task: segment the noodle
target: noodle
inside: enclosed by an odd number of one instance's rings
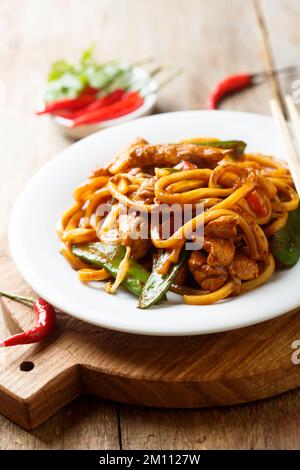
[[[74,204],[65,211],[57,225],[57,232],[62,244],[61,253],[73,268],[78,271],[78,277],[82,282],[103,281],[112,277],[106,269],[97,269],[76,257],[71,250],[73,245],[100,241],[112,245],[122,244],[126,248],[124,257],[120,262],[115,280],[106,284],[105,290],[113,294],[126,278],[130,265],[130,259],[145,259],[150,268],[154,266],[153,255],[158,256],[161,250],[167,250],[167,255],[158,272],[163,275],[168,274],[173,264],[177,263],[186,242],[202,241],[203,245],[193,249],[185,261],[181,272],[183,281],[175,280],[172,290],[183,296],[183,301],[188,304],[205,305],[215,303],[228,297],[253,290],[268,281],[275,271],[275,261],[270,251],[270,237],[286,225],[289,212],[297,208],[299,200],[290,172],[285,165],[269,156],[257,154],[245,154],[234,161],[226,151],[219,161],[214,152],[207,152],[204,160],[189,159],[189,154],[183,145],[195,146],[195,138],[181,142],[179,152],[184,151],[185,158],[177,168],[175,162],[181,155],[174,153],[175,144],[166,151],[164,145],[148,146],[146,141],[139,139],[118,155],[114,161],[101,172],[101,168],[94,171],[89,179],[74,190]],[[139,227],[152,218],[153,214],[157,215],[155,224],[151,222],[145,239],[133,239],[130,230],[136,222]],[[174,206],[184,209],[187,204],[191,208],[190,215],[179,223],[175,222],[175,213],[167,212]],[[139,145],[140,165],[130,167],[130,152]],[[126,215],[125,232],[120,231],[123,207],[129,208],[132,215]],[[164,227],[170,227],[169,233],[165,236]],[[103,203],[106,211],[98,211]],[[204,226],[204,236],[199,230]],[[200,203],[203,210],[199,212]]]
[[[271,224],[265,229],[264,228],[265,235],[269,237],[271,236],[285,226],[287,222],[288,216],[288,212],[287,212],[280,216]]]
[[[78,271],[78,275],[79,279],[83,282],[100,281],[108,279],[111,277],[109,273],[104,269],[97,270],[88,268],[83,268]]]
[[[208,305],[219,301],[224,299],[230,295],[235,290],[235,285],[234,281],[230,281],[223,286],[223,287],[216,291],[208,294],[204,294],[199,291],[199,295],[184,295],[183,298],[185,303],[193,305]]]
[[[70,242],[73,244],[79,243],[90,242],[97,240],[96,230],[94,229],[76,228],[74,229],[65,231],[63,235],[62,240],[64,242]]]

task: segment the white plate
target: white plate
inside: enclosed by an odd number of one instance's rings
[[[55,230],[55,222],[72,201],[71,195],[74,188],[85,179],[93,167],[112,158],[114,154],[139,135],[154,143],[177,141],[186,137],[201,136],[212,136],[224,139],[242,139],[248,143],[248,150],[272,154],[281,158],[279,141],[271,118],[255,114],[220,111],[189,111],[151,116],[102,131],[72,145],[51,161],[35,175],[20,196],[12,215],[9,232],[10,249],[15,262],[22,275],[37,293],[60,309],[81,320],[112,329],[133,333],[155,335],[189,335],[209,333],[233,329],[261,322],[282,314],[300,305],[300,262],[292,269],[276,273],[267,284],[249,293],[209,306],[189,306],[182,304],[181,297],[174,294],[170,295],[168,304],[158,306],[145,311],[136,308],[137,299],[121,289],[114,297],[105,293],[101,283],[97,289],[82,284],[78,281],[76,273],[59,253],[60,246]]]

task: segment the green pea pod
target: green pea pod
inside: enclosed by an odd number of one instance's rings
[[[287,223],[284,227],[274,234],[271,240],[271,246],[272,252],[278,264],[282,267],[291,267],[295,265],[298,261],[300,256],[300,204],[297,209],[289,213]]]
[[[243,155],[244,152],[247,144],[245,142],[237,140],[229,140],[227,141],[198,141],[200,142],[193,141],[192,143],[196,145],[207,146],[224,149],[232,149],[233,151],[233,157],[238,158]]]
[[[95,243],[79,244],[72,247],[73,254],[82,260],[88,262],[106,269],[113,277],[117,276],[119,265],[125,256],[126,250],[122,245],[111,245],[98,242]],[[126,276],[121,285],[123,286],[137,296],[140,296],[147,281],[150,275],[148,271],[134,259],[130,258],[130,266]]]
[[[155,263],[152,271],[142,292],[138,304],[138,308],[145,309],[159,302],[164,296],[171,286],[175,278],[183,264],[186,259],[187,255],[185,251],[182,251],[178,262],[172,265],[172,267],[170,271],[167,275],[163,275],[158,272],[161,267],[168,258],[170,253],[166,251],[161,254]]]

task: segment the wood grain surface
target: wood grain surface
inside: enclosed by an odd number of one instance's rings
[[[160,94],[157,111],[204,108],[208,91],[219,78],[238,71],[267,69],[272,63],[278,66],[299,63],[300,23],[299,0],[231,0],[229,8],[227,0],[100,0],[1,0],[0,5],[0,159],[1,163],[0,184],[0,229],[5,228],[10,210],[19,191],[32,174],[50,158],[71,143],[58,134],[47,119],[36,118],[32,112],[50,63],[60,57],[75,59],[83,48],[95,41],[97,45],[97,55],[105,60],[113,56],[131,60],[152,55],[159,61],[175,63],[183,67],[184,72],[176,81]],[[226,408],[189,411],[152,410],[113,404],[88,397],[77,399],[32,433],[28,433],[0,416],[1,449],[17,448],[28,449],[53,448],[129,449],[140,448],[152,449],[183,448],[197,449],[214,448],[300,448],[299,392],[294,391],[275,398],[240,406]],[[268,101],[279,83],[276,78],[274,83],[266,83],[225,101],[222,108],[268,113]],[[280,81],[280,93],[290,91],[291,81]]]
[[[300,329],[299,310],[264,323],[246,328],[215,334],[186,337],[161,337],[134,335],[111,331],[82,322],[58,311],[55,332],[46,340],[38,344],[0,350],[0,413],[28,430],[33,430],[71,401],[83,394],[94,395],[121,403],[161,408],[196,408],[238,404],[272,396],[300,386],[300,375],[297,365],[292,363],[292,345]],[[3,290],[7,292],[20,292],[29,296],[35,295],[18,273],[9,255],[1,251],[0,279]],[[1,310],[23,330],[30,328],[34,321],[34,313],[28,307],[3,298]]]

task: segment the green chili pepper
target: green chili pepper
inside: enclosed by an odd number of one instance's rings
[[[271,248],[276,260],[280,266],[285,267],[291,267],[295,265],[298,261],[300,256],[300,204],[297,209],[289,213],[287,222],[285,226],[273,235],[271,242]]]
[[[236,140],[230,140],[226,141],[198,141],[200,142],[193,141],[192,143],[196,145],[207,146],[224,149],[232,149],[233,151],[233,157],[239,158],[244,152],[247,144],[245,142]]]
[[[117,276],[119,265],[125,256],[126,252],[125,248],[121,245],[111,245],[97,242],[95,243],[91,243],[75,245],[72,248],[73,254],[82,260],[104,268],[114,277]],[[145,268],[132,258],[130,258],[130,267],[124,280],[121,285],[125,287],[130,291],[137,296],[140,296],[149,277],[149,273]]]
[[[168,291],[185,260],[187,255],[186,252],[182,251],[178,262],[172,265],[170,272],[166,275],[159,274],[159,270],[171,254],[167,251],[162,253],[154,264],[152,272],[149,277],[145,286],[139,299],[138,308],[145,309],[159,302],[164,296],[167,291]]]

